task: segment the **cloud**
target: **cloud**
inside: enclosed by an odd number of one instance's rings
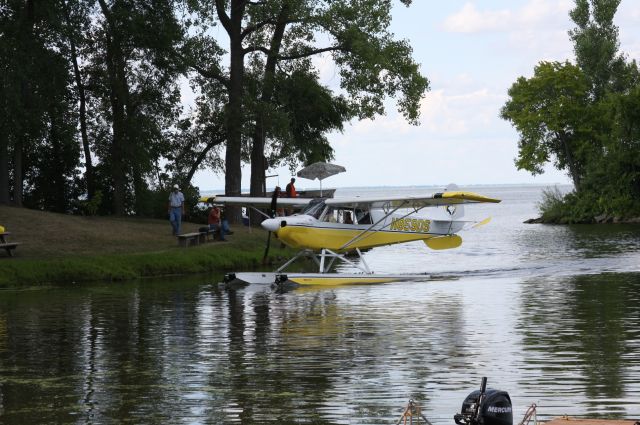
[[[538,30],[555,26],[559,21],[564,22],[572,4],[570,0],[555,1],[547,0],[531,0],[518,10],[507,9],[493,10],[478,10],[474,4],[470,2],[465,3],[461,10],[447,17],[444,21],[442,27],[445,31],[457,33],[507,32],[534,29]]]
[[[619,36],[621,45],[620,50],[626,54],[631,59],[640,60],[640,32],[638,29],[640,26],[640,6],[638,6],[629,2],[622,2],[619,7],[618,11],[615,18],[615,22],[620,28],[620,32]]]
[[[466,3],[460,11],[448,17],[445,21],[443,26],[445,30],[450,32],[469,33],[488,31],[503,30],[508,26],[508,22],[512,19],[512,14],[509,10],[489,11],[478,11],[472,3]]]
[[[420,111],[420,126],[409,125],[399,113],[393,112],[373,120],[356,121],[351,128],[358,137],[366,136],[370,137],[373,143],[388,143],[399,136],[406,137],[435,137],[443,139],[453,139],[463,137],[488,137],[495,132],[495,128],[492,123],[496,121],[499,113],[499,109],[506,100],[505,95],[491,92],[488,88],[479,86],[477,82],[473,84],[469,83],[464,91],[455,92],[454,86],[449,83],[443,88],[429,92],[421,102]],[[469,78],[463,75],[453,80]],[[496,132],[500,133],[504,130],[500,128]]]

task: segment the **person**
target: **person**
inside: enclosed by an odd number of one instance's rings
[[[273,218],[279,215],[278,212],[277,204],[277,200],[281,195],[281,188],[278,186],[276,186],[273,192],[271,200],[270,209],[270,214],[271,218]]]
[[[182,192],[180,191],[179,186],[175,184],[172,191],[169,196],[168,208],[169,218],[172,227],[172,231],[174,236],[181,234],[181,221],[182,217],[185,213],[184,196]]]
[[[226,235],[232,235],[234,232],[230,229],[228,220],[226,214],[225,208],[221,208],[220,218],[221,220],[221,227]]]
[[[219,208],[215,205],[213,205],[209,213],[208,218],[208,224],[210,230],[214,230],[219,232],[219,237],[220,241],[226,241],[224,236],[225,232],[221,224],[221,212]]]
[[[345,211],[344,216],[344,224],[354,224],[353,221],[352,216],[350,211]]]
[[[296,198],[297,194],[296,189],[294,184],[295,182],[295,178],[291,178],[290,183],[286,186],[285,190],[286,192],[286,196],[289,198]]]
[[[294,184],[295,182],[295,178],[291,178],[290,183],[288,183],[285,189],[286,197],[291,198],[296,198],[297,194],[296,189]],[[286,215],[291,215],[293,214],[293,210],[291,209],[287,209],[286,211]]]

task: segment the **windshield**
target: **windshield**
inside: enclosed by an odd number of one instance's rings
[[[302,213],[308,215],[318,218],[322,212],[325,206],[324,201],[320,199],[313,199],[303,211]]]

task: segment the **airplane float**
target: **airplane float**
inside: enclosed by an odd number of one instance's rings
[[[362,250],[383,246],[421,240],[430,248],[436,250],[456,248],[462,244],[462,239],[457,233],[464,229],[486,224],[490,218],[480,221],[463,221],[464,204],[485,203],[497,203],[501,201],[471,192],[459,191],[455,185],[449,185],[444,192],[418,196],[357,197],[341,198],[277,198],[277,208],[302,209],[301,213],[278,217],[271,217],[256,208],[270,208],[271,197],[237,197],[217,196],[200,198],[201,202],[214,204],[244,206],[254,209],[267,217],[261,224],[263,228],[271,232],[284,244],[300,250],[295,256],[271,273],[228,273],[224,279],[227,283],[235,279],[249,283],[279,284],[289,281],[302,285],[333,285],[363,283],[384,283],[407,280],[424,280],[427,275],[389,274],[375,274],[363,259]],[[318,267],[318,273],[284,273],[286,268],[301,257],[311,257]],[[329,272],[336,260],[346,263],[360,270],[360,273],[333,273]],[[353,261],[346,253],[355,253],[360,261]]]

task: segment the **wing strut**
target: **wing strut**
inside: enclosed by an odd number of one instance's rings
[[[367,233],[381,222],[385,220],[388,216],[392,214],[396,211],[404,206],[407,201],[405,200],[397,207],[389,212],[379,220],[372,224],[366,229],[351,239],[342,246],[341,246],[339,250],[343,250],[353,243],[362,239],[366,233]]]
[[[380,219],[347,242],[342,246],[341,246],[339,250],[343,250],[353,243],[361,240],[369,236],[370,230],[385,220],[391,215],[399,209],[403,208],[407,206],[406,204],[410,202],[409,200],[404,200],[401,204],[392,210],[389,211]],[[412,210],[400,218],[403,219],[408,216],[416,213],[426,206],[418,207],[414,205]]]

